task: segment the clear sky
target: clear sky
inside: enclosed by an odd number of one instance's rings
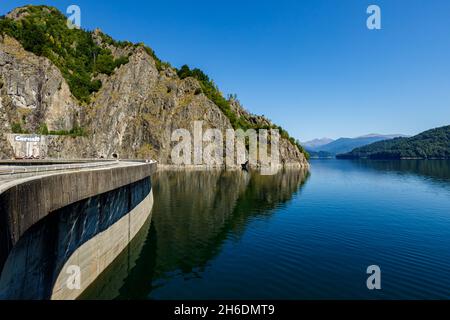
[[[44,4],[56,6],[64,12],[70,3],[80,6],[82,13],[82,27],[89,30],[98,27],[116,39],[144,42],[154,49],[159,57],[177,67],[185,64],[203,69],[216,82],[224,93],[236,93],[243,104],[251,112],[267,116],[302,141],[320,137],[349,137],[372,133],[399,133],[412,135],[434,127],[450,124],[450,1],[446,0],[311,0],[307,1],[293,0],[217,0],[199,1],[174,0],[110,1],[64,0],[0,0],[0,15],[8,12],[15,7],[26,4]],[[368,30],[366,26],[367,8],[371,3],[381,7],[382,30]]]

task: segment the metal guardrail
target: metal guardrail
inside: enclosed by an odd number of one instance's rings
[[[67,170],[81,169],[90,168],[103,167],[113,165],[118,163],[115,161],[109,161],[111,162],[89,163],[62,164],[47,165],[25,166],[10,166],[0,167],[0,176],[9,175],[19,174],[34,173],[42,173],[54,171]]]
[[[116,165],[126,163],[154,163],[157,161],[149,160],[123,160],[119,161],[115,160],[102,160],[93,162],[84,162],[87,160],[79,160],[79,161],[71,163],[58,164],[56,161],[55,164],[47,164],[43,165],[38,162],[33,162],[34,165],[30,165],[30,162],[26,162],[27,165],[13,165],[1,166],[2,163],[0,161],[0,176],[9,176],[17,174],[29,174],[44,173],[48,172],[66,170],[85,169],[103,167],[107,167],[112,165]],[[15,163],[13,162],[7,162],[10,163]]]
[[[109,161],[104,161],[90,162],[88,163],[82,162],[67,164],[42,165],[8,166],[4,166],[2,167],[0,162],[0,194],[1,194],[13,186],[17,184],[39,178],[45,176],[50,176],[68,173],[72,173],[86,171],[107,170],[116,168],[140,166],[150,164],[155,164],[158,162],[151,160],[144,160],[140,161],[134,160],[130,161],[126,160],[118,161],[111,160]]]

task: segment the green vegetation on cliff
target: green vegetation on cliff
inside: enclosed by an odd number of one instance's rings
[[[127,41],[117,41],[102,32],[92,32],[80,29],[71,29],[67,27],[67,18],[57,8],[46,6],[25,6],[14,11],[14,18],[0,17],[0,34],[6,34],[18,40],[25,49],[39,56],[46,57],[59,69],[66,80],[72,93],[79,101],[89,103],[91,94],[98,91],[103,84],[95,77],[99,74],[111,75],[116,68],[129,62],[129,55],[115,59],[109,48],[134,48],[141,47],[154,59],[157,70],[161,71],[167,68],[171,68],[170,64],[161,61],[152,49],[142,43],[134,44]],[[192,77],[200,81],[201,91],[228,117],[234,129],[278,129],[282,138],[288,140],[308,157],[308,153],[303,148],[294,138],[290,137],[286,130],[278,126],[268,124],[264,121],[259,122],[237,114],[233,109],[229,100],[225,98],[212,80],[203,72],[199,69],[191,69],[185,65],[180,70],[176,70],[180,79]],[[60,132],[53,132],[53,134],[83,135],[86,134],[74,128],[75,132],[64,131]],[[22,132],[22,128],[17,124],[13,131]],[[39,131],[46,133],[46,128],[42,127]],[[100,46],[97,40],[101,40]]]
[[[158,71],[162,71],[164,67],[171,67],[171,65],[170,64],[159,59],[159,57],[155,54],[154,50],[147,46],[143,43],[140,43],[134,44],[128,41],[119,41],[115,40],[107,34],[101,33],[100,35],[103,43],[119,48],[124,48],[130,46],[139,47],[143,47],[148,54],[152,57],[155,62],[156,67]]]
[[[274,126],[262,125],[255,123],[249,121],[243,117],[238,117],[232,109],[230,101],[225,98],[212,80],[201,70],[197,68],[191,70],[187,65],[183,65],[177,72],[180,79],[184,79],[188,77],[192,77],[198,80],[201,86],[203,93],[213,102],[214,102],[229,119],[234,129],[241,129],[245,130],[252,129],[258,130],[259,129],[278,129],[282,138],[288,140],[300,150],[308,158],[310,158],[308,154],[300,144],[300,142],[289,136],[286,130],[285,130],[279,126]]]
[[[39,128],[36,133],[42,135],[51,135],[68,136],[77,137],[82,136],[86,136],[87,134],[84,128],[83,128],[76,126],[70,130],[62,130],[52,131],[48,130],[48,128],[46,124],[41,124]],[[21,124],[19,123],[13,123],[12,126],[11,131],[16,134],[29,134],[32,133],[28,131],[23,129]]]
[[[363,147],[357,148],[348,153],[337,155],[337,158],[346,159],[356,159],[360,158],[379,159],[396,159],[409,158],[432,159],[450,159],[450,125],[429,130],[409,138],[397,138],[390,140],[386,140],[374,143]]]
[[[17,19],[10,19],[4,16],[0,21],[0,33],[9,35],[19,41],[25,49],[39,56],[43,56],[49,59],[59,68],[70,87],[72,94],[81,101],[88,102],[91,93],[98,91],[101,86],[100,80],[94,80],[94,76],[99,73],[110,75],[116,67],[128,62],[128,57],[122,57],[115,60],[110,50],[100,47],[93,41],[92,33],[79,29],[68,29],[67,24],[67,18],[55,8],[44,6],[28,6],[20,9],[21,18]]]

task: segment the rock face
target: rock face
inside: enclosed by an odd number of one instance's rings
[[[90,130],[94,149],[93,156],[100,157],[108,157],[115,153],[128,157],[138,158],[149,157],[156,159],[161,163],[170,163],[171,135],[173,130],[180,128],[190,129],[194,120],[203,120],[205,127],[223,128],[231,128],[229,121],[216,105],[210,101],[202,94],[196,94],[200,86],[196,80],[192,78],[181,80],[169,72],[158,72],[152,57],[142,48],[137,48],[129,58],[129,63],[122,66],[110,77],[105,80],[99,92],[95,94],[93,101],[89,108],[88,126]]]
[[[203,121],[203,130],[214,127],[223,131],[233,128],[230,121],[217,105],[212,102],[202,91],[200,83],[192,77],[180,79],[175,69],[164,65],[158,68],[154,57],[142,46],[115,47],[112,43],[104,43],[100,30],[91,33],[95,43],[104,48],[109,49],[114,57],[128,56],[128,62],[115,69],[111,75],[100,74],[95,77],[103,82],[100,90],[92,95],[89,103],[81,103],[73,96],[65,79],[58,68],[49,60],[27,51],[14,39],[6,35],[0,36],[0,158],[9,158],[13,155],[3,136],[13,131],[17,123],[26,123],[20,130],[31,133],[39,133],[43,127],[49,131],[69,131],[74,128],[82,128],[86,133],[85,137],[56,136],[48,139],[48,156],[70,158],[108,158],[116,154],[123,158],[152,158],[163,164],[171,164],[171,151],[175,143],[170,141],[174,129],[186,129],[192,132],[194,121]],[[283,163],[301,167],[308,167],[305,156],[296,146],[286,139],[280,141],[280,156]],[[263,117],[251,115],[241,107],[237,101],[230,101],[234,113],[245,118],[252,123],[271,126],[271,122]],[[19,13],[15,19],[22,17]]]
[[[4,135],[0,135],[0,159],[9,159],[13,157],[13,152],[12,148]]]
[[[48,59],[37,56],[24,50],[16,40],[4,35],[0,40],[0,73],[1,83],[0,96],[2,103],[2,117],[6,117],[10,125],[18,123],[21,118],[26,125],[25,130],[32,132],[38,131],[40,124],[45,123],[49,130],[69,130],[78,123],[78,116],[80,107],[71,93],[68,85],[58,69]],[[5,130],[9,129],[6,124]]]
[[[296,146],[286,139],[281,139],[279,145],[280,157],[280,161],[284,166],[305,168],[309,166],[303,153]],[[231,99],[231,106],[233,110],[237,115],[246,119],[247,121],[260,127],[270,127],[274,125],[271,121],[263,116],[254,115],[245,110],[236,99]]]

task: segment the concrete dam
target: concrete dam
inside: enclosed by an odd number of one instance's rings
[[[114,260],[125,248],[146,222],[150,221],[153,201],[151,174],[156,170],[157,162],[96,160],[70,161],[23,160],[19,161],[0,161],[0,299],[76,299]]]

